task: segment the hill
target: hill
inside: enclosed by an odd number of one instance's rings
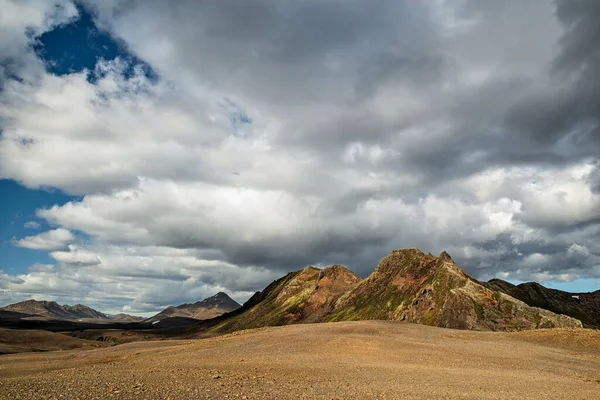
[[[118,314],[105,314],[108,316],[109,320],[116,322],[141,322],[145,320],[146,319],[142,317],[129,315],[129,314],[120,313]]]
[[[438,257],[424,253],[417,249],[397,249],[381,261],[376,269],[370,276],[363,280],[342,266],[337,265],[322,270],[312,267],[291,273],[269,285],[264,291],[256,293],[241,309],[217,319],[213,324],[200,328],[208,332],[221,333],[267,326],[314,322],[373,320],[405,321],[448,328],[476,330],[514,330],[561,327],[582,327],[581,322],[573,318],[530,306],[500,291],[491,289],[470,276],[455,263],[445,251]]]
[[[209,329],[213,332],[228,332],[243,329],[300,323],[322,322],[331,311],[334,301],[341,295],[356,285],[361,280],[357,275],[340,265],[335,265],[321,270],[313,266],[309,266],[302,270],[290,273],[269,285],[261,292],[257,292],[243,307],[228,315],[223,315],[224,321]]]
[[[500,291],[522,301],[531,306],[543,308],[553,312],[568,315],[581,321],[587,327],[596,328],[600,328],[600,290],[588,293],[572,293],[554,289],[547,288],[538,283],[532,282],[515,285],[499,279],[493,279],[485,283],[489,288]]]
[[[42,317],[46,319],[77,320],[90,320],[124,322],[140,322],[143,318],[131,316],[126,314],[111,315],[105,314],[87,306],[79,304],[74,306],[66,305],[60,305],[54,301],[39,301],[32,299],[6,306],[0,309],[5,312],[28,314],[20,317],[22,318],[33,317]]]
[[[81,319],[85,318],[100,319],[110,319],[107,315],[97,311],[89,307],[79,304],[74,306],[64,305],[62,306],[54,301],[38,301],[32,299],[2,307],[2,310],[34,315],[52,319]]]
[[[192,304],[184,304],[177,306],[171,306],[152,317],[147,320],[149,322],[154,322],[169,318],[189,318],[201,320],[210,319],[235,310],[241,307],[241,305],[232,299],[226,293],[220,292],[213,296]]]
[[[92,341],[76,338],[59,333],[42,330],[17,330],[0,328],[0,355],[27,352],[55,351],[56,350],[69,350],[79,348],[94,348],[106,346],[108,344],[97,341]]]

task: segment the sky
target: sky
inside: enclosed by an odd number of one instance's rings
[[[480,280],[499,278],[514,282],[534,281],[567,291],[600,290],[600,18],[600,2],[593,0],[403,0],[370,2],[349,0],[170,2],[155,0],[0,0],[0,306],[31,298],[85,304],[103,311],[149,315],[169,305],[194,302],[224,290],[240,302],[291,270],[341,263],[365,278],[393,248],[416,247],[436,255],[445,250],[470,274]]]

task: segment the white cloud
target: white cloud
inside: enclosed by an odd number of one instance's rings
[[[27,269],[31,272],[50,272],[54,269],[54,265],[50,264],[35,264],[31,266]]]
[[[552,260],[550,256],[544,254],[536,253],[532,253],[534,254],[527,255],[523,260],[523,264],[527,267],[542,267],[548,265]]]
[[[105,312],[116,313],[126,311],[134,314],[149,315],[167,306],[196,301],[210,296],[219,291],[226,291],[238,301],[245,301],[253,292],[253,288],[266,286],[271,280],[279,277],[279,273],[260,268],[242,268],[215,260],[203,260],[198,257],[202,255],[196,251],[157,247],[110,246],[92,248],[102,263],[84,262],[78,249],[72,248],[70,253],[64,251],[66,260],[61,260],[57,266],[39,264],[31,266],[28,273],[15,276],[0,273],[0,289],[5,290],[4,295],[11,298],[4,302],[14,302],[34,296],[39,299],[53,299],[62,303],[77,303],[90,304]],[[0,301],[4,300],[0,292]]]
[[[42,226],[37,222],[33,221],[29,221],[24,224],[24,227],[28,229],[32,229],[36,230],[40,228]]]
[[[54,251],[50,253],[50,256],[56,260],[65,264],[86,265],[94,265],[101,264],[101,259],[95,254],[81,249],[73,245],[69,245],[69,251]]]
[[[16,246],[30,249],[50,251],[62,249],[66,248],[69,243],[74,242],[77,238],[68,230],[63,228],[60,228],[52,230],[33,236],[29,236],[13,242]]]

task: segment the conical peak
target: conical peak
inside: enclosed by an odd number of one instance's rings
[[[226,301],[231,300],[231,297],[226,293],[221,291],[210,297],[206,298],[203,300],[196,303],[194,304],[204,303],[202,302],[221,301]],[[178,307],[187,306],[194,306],[191,304],[184,304]]]

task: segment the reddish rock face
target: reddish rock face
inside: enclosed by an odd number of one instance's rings
[[[357,275],[340,265],[334,265],[324,269],[309,266],[302,270],[293,272],[274,282],[263,291],[256,294],[243,306],[244,312],[227,319],[211,329],[212,331],[223,332],[274,325],[284,325],[296,323],[308,323],[323,322],[329,314],[334,303],[340,296],[358,284],[361,280]]]

